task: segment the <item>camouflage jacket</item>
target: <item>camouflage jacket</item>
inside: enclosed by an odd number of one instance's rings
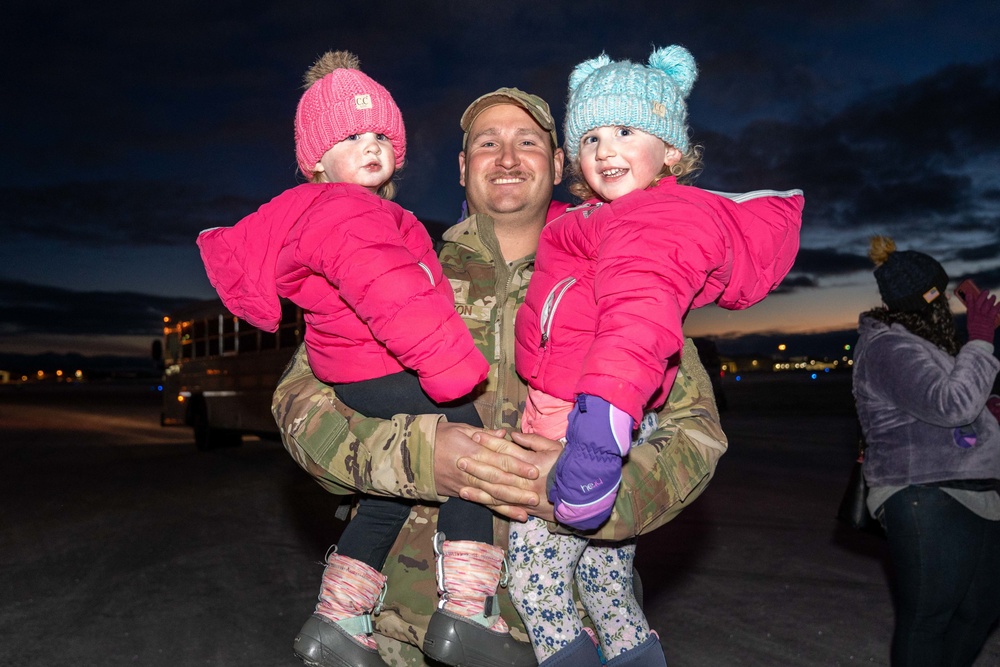
[[[421,650],[424,632],[437,601],[432,537],[436,528],[437,504],[446,500],[435,491],[433,464],[434,438],[440,415],[397,415],[391,420],[368,419],[338,401],[333,389],[314,378],[302,349],[298,350],[275,391],[272,411],[281,431],[283,443],[298,464],[331,493],[344,495],[359,492],[427,501],[415,508],[393,546],[382,572],[389,578],[384,610],[375,618],[377,639],[384,658],[392,667],[426,665]],[[632,449],[623,470],[623,484],[611,519],[594,538],[620,540],[650,531],[671,520],[703,491],[728,443],[721,429],[710,381],[690,339],[683,352],[681,368],[665,407],[644,419],[639,442]],[[503,261],[490,217],[476,215],[448,230],[439,259],[455,291],[457,309],[469,327],[478,346],[492,365],[485,390],[475,402],[486,427],[516,429],[526,394],[526,386],[514,370],[514,316],[523,299],[533,268],[533,255],[509,264]],[[522,625],[504,590],[500,589],[501,611],[516,637],[526,640]],[[507,521],[498,517],[495,522],[495,544],[507,547]]]

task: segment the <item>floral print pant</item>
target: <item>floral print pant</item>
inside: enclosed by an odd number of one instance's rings
[[[511,565],[510,595],[527,628],[539,664],[577,638],[584,629],[574,600],[573,589],[574,575],[580,600],[595,625],[602,653],[608,660],[640,644],[651,635],[650,627],[634,596],[632,572],[635,554],[635,540],[617,543],[593,543],[576,536],[551,534],[542,520],[532,517],[525,523],[511,522],[508,554]]]

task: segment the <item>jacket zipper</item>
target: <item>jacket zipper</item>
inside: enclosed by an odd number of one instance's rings
[[[436,286],[433,275],[431,270],[424,262],[420,261],[418,265],[427,275],[432,286]]]
[[[547,344],[550,339],[553,319],[560,302],[567,290],[576,283],[576,277],[568,277],[559,281],[552,287],[543,304],[540,315],[540,330],[541,334],[539,346],[540,353],[532,371],[532,378],[537,377],[544,358],[547,353]]]
[[[575,206],[568,207],[562,215],[566,215],[568,213],[578,211],[584,209],[596,209],[601,207],[605,202],[590,202],[586,203],[582,203]],[[586,212],[585,217],[587,217],[591,214]]]

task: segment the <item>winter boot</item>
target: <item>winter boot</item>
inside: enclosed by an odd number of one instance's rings
[[[602,667],[602,662],[599,651],[590,633],[582,631],[574,640],[554,654],[542,661],[538,667]]]
[[[327,560],[316,610],[303,626],[293,642],[294,654],[308,665],[327,667],[388,667],[379,654],[372,633],[371,614],[380,612],[386,578],[379,572],[362,562],[334,553]]]
[[[666,667],[665,657],[657,634],[653,632],[649,638],[636,647],[628,650],[608,661],[605,667]]]
[[[437,581],[441,600],[429,623],[422,650],[426,656],[453,667],[535,667],[537,662],[530,644],[513,639],[506,624],[500,616],[496,593],[498,584],[505,586],[507,581],[505,560],[503,550],[494,546],[474,541],[446,541],[443,533],[437,532],[434,539],[434,549],[437,556]]]

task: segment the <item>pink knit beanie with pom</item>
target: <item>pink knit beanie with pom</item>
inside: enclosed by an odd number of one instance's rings
[[[308,178],[313,174],[315,166],[330,148],[350,135],[371,132],[384,134],[393,145],[396,169],[404,163],[406,148],[405,129],[401,113],[388,91],[378,83],[357,69],[359,63],[357,57],[345,51],[325,53],[306,73],[305,80],[307,88],[299,102],[295,118],[295,135],[297,162],[302,173]]]

